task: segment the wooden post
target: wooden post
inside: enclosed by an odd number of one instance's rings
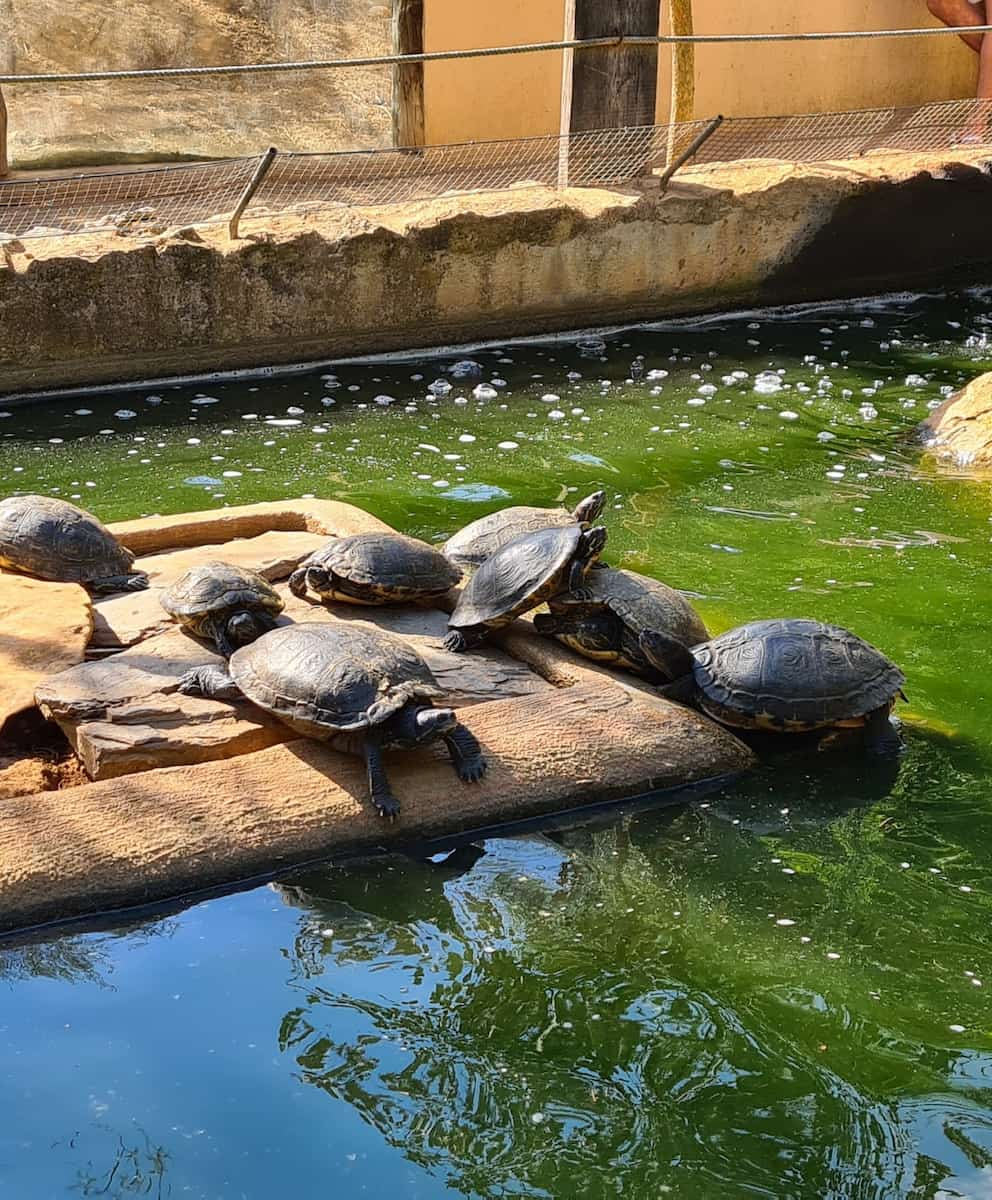
[[[424,72],[423,62],[394,66],[392,103],[393,125],[393,143],[395,148],[415,148],[425,145]],[[424,52],[424,0],[394,0],[393,33],[393,52],[397,54],[420,54]]]
[[[568,48],[563,52],[562,67],[560,123],[559,129],[558,170],[557,186],[562,189],[568,186],[569,137],[571,129],[573,85],[574,50]],[[573,41],[575,37],[576,11],[576,0],[564,0],[564,16],[562,41]]]
[[[571,131],[578,131],[655,124],[658,47],[643,45],[602,47],[575,51],[571,111]],[[576,0],[575,39],[584,39],[624,35],[658,36],[660,21],[660,0]]]
[[[0,89],[0,178],[6,177],[9,172],[9,168],[7,146],[7,111],[5,102],[3,96],[2,89]]]
[[[267,174],[277,154],[276,147],[270,147],[260,159],[231,216],[228,228],[230,240],[237,240],[238,236],[240,219],[248,204]]]

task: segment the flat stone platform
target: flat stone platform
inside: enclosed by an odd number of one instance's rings
[[[40,583],[0,571],[0,608],[9,631],[5,666],[21,675],[17,696],[8,703],[8,733],[50,717],[64,732],[91,782],[21,795],[0,789],[0,932],[161,901],[279,871],[315,859],[394,848],[575,808],[733,776],[750,768],[754,757],[740,741],[696,712],[665,701],[637,680],[597,668],[519,621],[482,653],[453,655],[440,648],[447,615],[439,609],[318,605],[293,598],[283,582],[300,560],[329,535],[388,528],[366,512],[334,501],[294,501],[118,524],[114,529],[152,578],[148,593],[91,600],[81,587]],[[226,558],[263,571],[287,597],[283,622],[310,620],[377,625],[409,641],[427,659],[451,705],[482,743],[490,770],[479,785],[461,784],[438,749],[389,754],[389,774],[403,811],[393,824],[379,819],[368,800],[363,762],[299,736],[249,703],[228,703],[179,695],[174,685],[187,667],[217,661],[216,653],[169,622],[158,606],[159,591],[188,566],[208,558]],[[31,709],[32,686],[41,712]]]

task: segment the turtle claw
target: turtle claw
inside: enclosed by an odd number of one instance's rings
[[[486,760],[480,755],[476,760],[463,762],[458,765],[456,769],[460,779],[464,782],[469,783],[479,782],[485,775],[487,768]]]
[[[379,815],[388,820],[391,824],[394,823],[400,811],[400,804],[393,796],[378,796],[373,798],[374,805]]]

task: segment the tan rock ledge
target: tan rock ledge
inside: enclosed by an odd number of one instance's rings
[[[459,784],[441,755],[428,752],[389,755],[390,776],[404,809],[395,824],[382,821],[367,802],[363,763],[303,739],[221,762],[156,770],[99,783],[0,802],[0,931],[10,931],[46,921],[134,906],[240,880],[321,857],[359,853],[573,808],[580,804],[620,798],[741,772],[752,766],[752,753],[732,736],[690,710],[607,683],[587,683],[532,696],[488,703],[469,710],[464,717],[481,742],[491,767],[480,785]]]
[[[940,462],[960,469],[962,473],[986,476],[992,472],[992,373],[986,373],[973,380],[962,389],[951,396],[922,423],[920,432],[926,449]]]

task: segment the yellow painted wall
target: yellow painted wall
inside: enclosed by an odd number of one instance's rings
[[[529,136],[559,132],[562,54],[546,52],[523,55],[447,62],[425,65],[425,139],[428,144]],[[425,0],[424,43],[425,52],[562,40],[565,0]]]
[[[695,113],[696,117],[818,112],[913,104],[975,95],[978,57],[954,36],[926,38],[884,39],[804,44],[700,46],[695,47]],[[930,14],[924,0],[802,0],[754,0],[733,4],[723,0],[692,0],[695,33],[737,33],[916,28],[939,24]],[[669,119],[671,49],[662,47],[659,63],[658,121]],[[662,33],[668,33],[667,0],[663,0]]]
[[[911,104],[974,95],[978,57],[953,36],[935,38],[779,45],[697,46],[695,116],[812,112]],[[559,129],[562,55],[549,53],[428,64],[425,68],[426,141],[430,144],[552,133]],[[920,27],[937,23],[922,0],[739,0],[692,0],[696,33],[777,32]],[[563,32],[564,0],[425,0],[425,51],[559,40]],[[662,46],[659,61],[658,121],[668,120],[670,89],[670,50]],[[662,33],[667,32],[668,0],[663,0]]]

